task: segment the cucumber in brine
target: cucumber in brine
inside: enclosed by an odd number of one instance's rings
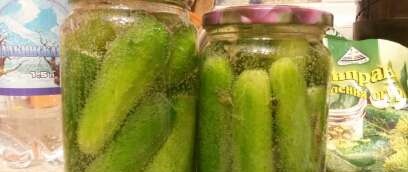
[[[88,154],[97,154],[112,138],[122,124],[131,108],[151,89],[155,80],[161,73],[167,62],[168,32],[165,26],[152,17],[146,15],[139,18],[125,33],[114,40],[111,44],[110,48],[107,53],[96,82],[95,87],[90,95],[82,113],[79,123],[78,134],[78,141],[80,150]]]
[[[188,81],[187,80],[192,78],[196,74],[196,70],[198,66],[198,57],[196,51],[196,46],[197,34],[195,28],[191,27],[184,26],[178,28],[172,36],[171,43],[171,48],[169,61],[168,66],[168,71],[167,75],[169,78],[169,83],[170,87],[176,87]]]
[[[197,157],[198,161],[198,172],[230,172],[232,163],[231,154],[231,128],[230,124],[232,119],[232,109],[231,91],[233,76],[231,67],[226,56],[220,55],[214,55],[207,57],[202,67],[200,77],[200,92],[199,119],[198,144],[198,153]]]
[[[184,95],[179,95],[174,98],[173,102],[174,116],[174,121],[173,128],[168,138],[162,147],[159,151],[155,156],[144,172],[189,172],[193,171],[193,157],[195,134],[195,130],[196,100],[194,96]]]
[[[248,70],[241,73],[233,87],[233,114],[234,114],[232,122],[233,128],[233,171],[238,172],[274,172],[273,146],[273,123],[271,105],[271,90],[269,78],[267,72],[263,70]]]
[[[312,141],[311,136],[312,132],[312,128],[306,102],[307,91],[306,88],[306,84],[302,70],[299,69],[297,64],[290,58],[281,58],[273,63],[270,70],[270,77],[273,97],[277,102],[275,116],[275,139],[278,145],[277,149],[277,159],[280,161],[277,165],[277,171],[284,172],[315,172],[312,170],[311,155],[311,145]]]
[[[328,112],[327,91],[327,87],[323,86],[314,86],[316,87],[311,87],[307,89],[307,107],[309,108],[309,112],[311,116],[310,122],[313,129],[312,132],[312,162],[316,164],[313,166],[317,169],[323,169],[325,162],[324,156],[326,151],[326,134],[327,124]]]
[[[89,93],[94,85],[95,79],[99,69],[103,54],[106,50],[106,45],[116,37],[112,24],[112,23],[103,20],[102,18],[94,17],[82,25],[76,30],[66,35],[62,43],[61,55],[62,65],[62,84],[63,116],[64,140],[65,154],[65,166],[67,171],[72,172],[78,172],[83,171],[85,166],[91,161],[91,157],[85,155],[79,151],[76,133],[81,112],[88,98]]]
[[[103,153],[98,156],[89,166],[86,170],[86,172],[142,172],[167,139],[171,131],[173,120],[170,101],[162,94],[158,94],[146,99],[130,113],[123,126]],[[176,159],[180,157],[172,157]]]
[[[76,133],[81,112],[93,84],[97,72],[98,60],[94,57],[88,56],[73,50],[67,50],[63,53],[63,57],[68,59],[64,59],[64,66],[62,72],[62,78],[63,88],[62,87],[63,112],[64,145],[66,151],[64,154],[65,158],[66,170],[70,172],[79,172],[84,170],[84,168],[91,159],[80,151],[78,146]]]

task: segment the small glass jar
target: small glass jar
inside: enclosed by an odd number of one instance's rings
[[[199,172],[210,171],[244,171],[269,172],[274,171],[297,172],[319,172],[324,170],[326,126],[328,109],[326,98],[328,87],[331,60],[329,51],[323,46],[322,41],[326,29],[333,24],[333,16],[325,12],[291,6],[240,6],[221,9],[209,13],[204,16],[204,23],[208,36],[202,47],[203,62],[200,71],[200,90],[198,126],[198,144],[197,163]]]
[[[74,11],[66,21],[62,29],[62,68],[64,143],[66,171],[73,172],[114,172],[137,171],[146,172],[167,171],[192,171],[195,119],[195,76],[198,71],[196,49],[196,28],[189,22],[188,0],[164,0],[146,1],[124,0],[77,0],[73,3]]]

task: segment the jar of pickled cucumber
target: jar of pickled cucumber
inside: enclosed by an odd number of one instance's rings
[[[74,8],[73,13],[66,21],[62,29],[61,65],[62,69],[64,143],[66,171],[71,172],[151,172],[166,171],[170,172],[191,171],[193,164],[193,157],[195,125],[195,91],[198,68],[196,49],[196,31],[189,18],[189,0],[148,0],[144,1],[128,0],[75,0],[72,4]]]
[[[322,41],[325,31],[333,22],[333,16],[325,12],[290,6],[241,6],[221,9],[207,13],[204,17],[204,26],[208,35],[202,49],[203,62],[200,68],[200,78],[198,128],[198,144],[197,163],[199,172],[215,171],[278,172],[319,172],[324,170],[325,135],[328,109],[326,98],[331,61],[329,51],[323,46]]]

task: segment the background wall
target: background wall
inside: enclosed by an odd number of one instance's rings
[[[350,39],[354,38],[353,37],[353,24],[355,20],[357,12],[357,6],[355,2],[355,0],[322,0],[322,2],[314,3],[302,3],[298,5],[300,5],[330,12],[334,14],[334,25],[335,29],[341,33],[344,36]]]

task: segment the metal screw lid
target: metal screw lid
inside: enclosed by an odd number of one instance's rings
[[[333,15],[327,12],[311,9],[294,6],[278,5],[279,6],[267,5],[250,5],[246,6],[239,6],[229,7],[212,11],[204,15],[203,22],[204,26],[224,25],[235,24],[291,24],[310,25],[314,25],[322,27],[328,27],[333,26]]]

